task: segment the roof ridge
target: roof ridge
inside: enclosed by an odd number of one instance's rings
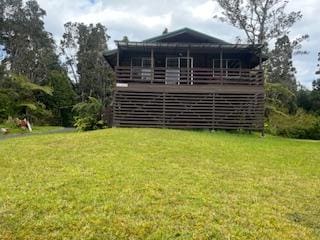
[[[195,30],[188,27],[185,27],[171,32],[170,32],[150,38],[144,40],[141,42],[153,42],[167,38],[171,36],[176,36],[174,35],[182,34],[187,32],[198,35],[201,37],[209,39],[213,42],[217,42],[227,44],[231,44],[223,40],[209,35]]]

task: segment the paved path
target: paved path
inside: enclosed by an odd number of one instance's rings
[[[58,133],[73,132],[77,130],[74,128],[58,128],[60,129],[55,129],[44,132],[36,133],[30,133],[18,134],[0,135],[0,141],[1,141],[12,138],[26,137],[30,136],[39,135],[44,135]]]

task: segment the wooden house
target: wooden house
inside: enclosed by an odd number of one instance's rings
[[[242,44],[231,44],[224,41],[187,28],[165,34],[139,42],[115,41],[117,49],[106,52],[105,57],[116,73],[116,85],[113,103],[113,126],[130,127],[190,128],[223,129],[263,130],[264,114],[264,82],[261,64],[261,46]]]

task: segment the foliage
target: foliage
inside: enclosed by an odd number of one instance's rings
[[[270,52],[270,58],[266,66],[266,77],[268,82],[273,83],[281,83],[293,92],[296,92],[297,88],[297,85],[295,77],[296,70],[293,66],[292,58],[293,52],[293,47],[288,36],[286,35],[277,39],[275,44],[275,48]]]
[[[215,0],[222,9],[222,16],[214,16],[224,22],[226,22],[242,30],[246,35],[246,41],[254,45],[257,44],[267,44],[270,40],[277,39],[289,33],[289,29],[298,21],[303,17],[300,11],[286,13],[285,10],[289,1],[283,0]]]
[[[80,130],[85,131],[99,129],[104,127],[104,123],[102,119],[103,104],[102,101],[92,97],[90,97],[87,101],[76,104],[73,108],[73,110],[75,113],[75,127]]]
[[[49,109],[53,112],[54,120],[51,124],[57,125],[68,126],[72,126],[73,122],[73,118],[72,111],[73,106],[76,102],[76,93],[74,92],[72,84],[66,73],[57,71],[51,71],[48,76],[46,83],[49,86],[54,90],[51,96],[41,95],[41,98],[47,107]]]
[[[320,116],[320,79],[313,81],[313,88],[311,91],[307,89],[302,87],[298,92],[298,106],[310,113],[316,114],[316,115]]]
[[[318,54],[318,59],[319,63],[317,65],[318,68],[316,72],[317,75],[320,75],[320,51]]]
[[[90,97],[100,98],[104,104],[109,104],[111,101],[112,92],[114,85],[114,77],[103,56],[104,51],[107,50],[107,41],[109,37],[106,33],[107,29],[103,25],[99,23],[94,26],[93,24],[87,25],[80,23],[73,23],[69,22],[65,24],[65,32],[61,44],[62,54],[65,56],[67,65],[73,74],[76,81],[78,93],[81,97],[82,101]]]
[[[0,79],[0,112],[2,120],[6,119],[10,116],[15,117],[19,117],[21,118],[26,117],[30,120],[39,123],[43,123],[49,120],[52,116],[51,112],[46,109],[45,105],[36,98],[36,93],[40,93],[44,94],[48,96],[52,95],[52,89],[47,86],[41,86],[31,82],[25,77],[20,75],[12,75]]]
[[[293,112],[296,110],[295,99],[295,94],[291,91],[287,87],[280,83],[270,83],[266,82],[265,85],[266,96],[265,113],[266,117],[268,118],[271,113],[275,112],[279,114],[288,114]]]
[[[50,70],[60,69],[58,57],[55,51],[54,41],[50,33],[46,31],[45,32],[43,18],[47,13],[39,7],[37,1],[33,0],[28,0],[24,4],[22,0],[5,0],[0,2],[0,7],[5,14],[3,14],[1,19],[0,40],[0,44],[3,45],[6,52],[7,53],[4,62],[10,65],[11,72],[20,75],[25,75],[32,83],[42,84],[47,77]]]
[[[287,115],[279,114],[275,113],[271,114],[268,120],[268,124],[267,131],[272,134],[286,137],[304,139],[313,139],[320,140],[320,118],[310,114],[306,114],[306,113],[300,110],[294,115]]]
[[[320,153],[319,142],[288,139],[268,136],[264,138],[253,135],[236,135],[232,134],[154,129],[113,129],[81,133],[54,134],[7,140],[0,142],[0,174],[1,186],[0,190],[1,208],[0,239],[193,239],[268,239],[315,240],[320,238],[320,216],[319,195],[320,173]]]

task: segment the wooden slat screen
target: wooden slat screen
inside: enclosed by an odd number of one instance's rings
[[[233,129],[256,130],[263,130],[264,93],[216,93],[212,92],[204,93],[142,92],[120,91],[116,91],[113,110],[115,126],[132,127],[154,127],[177,128],[190,128],[194,129],[198,128],[209,129]]]

